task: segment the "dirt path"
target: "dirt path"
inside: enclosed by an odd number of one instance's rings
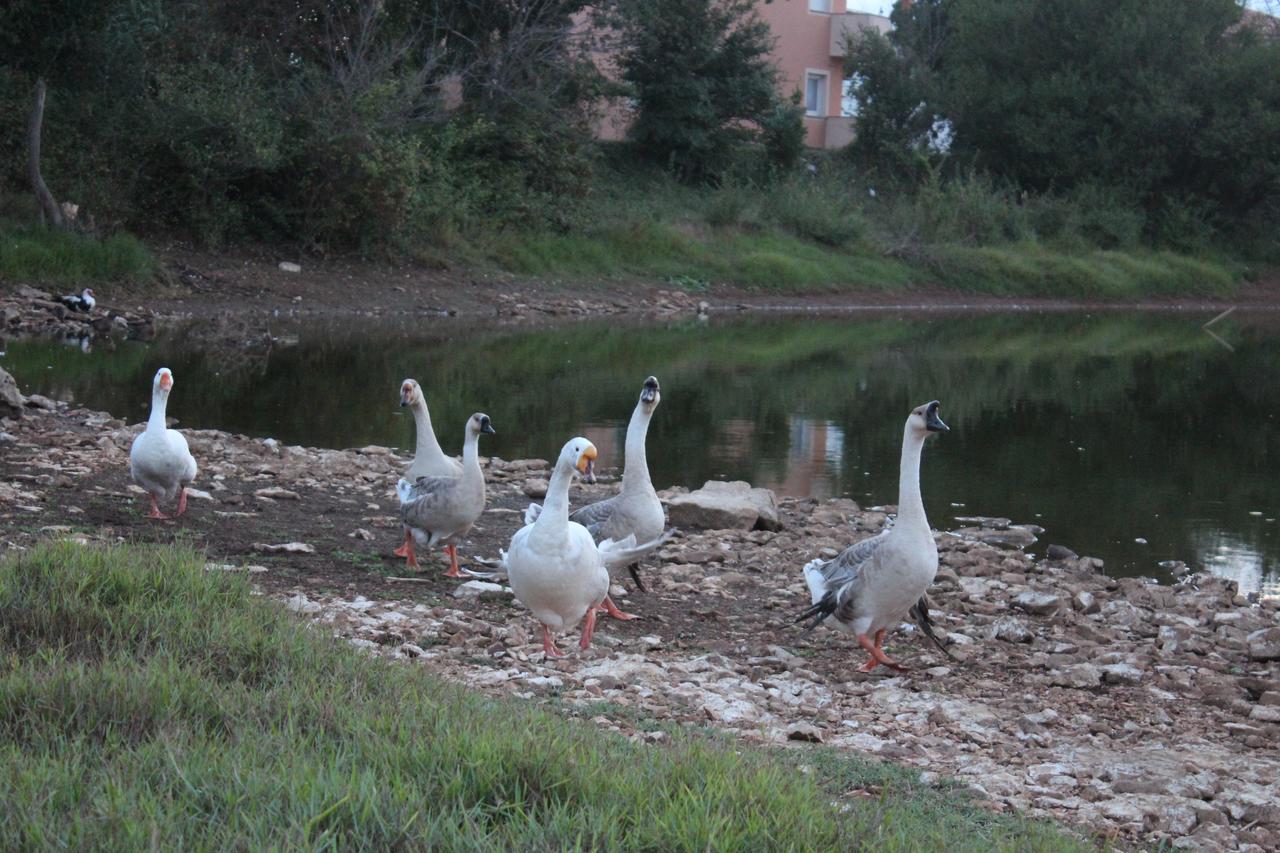
[[[201,466],[200,495],[180,521],[145,520],[143,497],[127,478],[127,447],[139,429],[103,414],[50,403],[0,427],[0,549],[20,549],[51,535],[90,541],[185,542],[207,549],[213,565],[249,571],[265,592],[371,652],[406,659],[482,690],[554,703],[641,740],[661,741],[661,723],[719,727],[745,738],[772,743],[817,741],[919,767],[925,783],[944,775],[966,781],[993,809],[1016,808],[1064,820],[1092,833],[1206,849],[1264,850],[1280,844],[1280,602],[1249,603],[1227,582],[1199,574],[1173,588],[1108,578],[1089,557],[1036,562],[1016,547],[998,547],[1011,531],[988,528],[938,536],[942,567],[930,596],[956,661],[904,633],[890,639],[889,651],[914,667],[907,675],[856,673],[860,659],[844,636],[823,630],[804,638],[791,621],[806,602],[799,566],[884,526],[887,514],[846,501],[783,500],[781,530],[688,531],[670,542],[646,570],[650,593],[623,593],[619,603],[644,617],[631,623],[604,620],[594,649],[560,662],[544,662],[533,620],[501,585],[459,585],[442,577],[438,562],[410,581],[391,552],[399,539],[392,483],[407,461],[382,448],[336,451],[297,448],[211,431],[186,432]],[[462,553],[494,556],[518,526],[544,461],[488,461],[491,504]],[[574,504],[617,487],[604,482],[572,493]],[[307,553],[271,553],[262,546],[307,545]]]

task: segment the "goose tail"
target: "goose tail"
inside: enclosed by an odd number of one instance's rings
[[[823,559],[814,559],[803,566],[803,573],[811,595],[811,604],[817,605],[826,593],[826,580],[821,570],[825,563]]]
[[[397,482],[396,487],[397,496],[401,504],[407,503],[410,499],[413,487],[411,483],[404,478],[400,478]]]
[[[607,568],[611,569],[628,565],[642,559],[654,551],[670,539],[675,530],[668,529],[654,539],[640,545],[636,545],[634,533],[619,541],[607,539],[599,543],[597,547],[603,558]]]

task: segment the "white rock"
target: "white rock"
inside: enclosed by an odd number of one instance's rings
[[[708,480],[701,489],[671,498],[667,504],[670,525],[690,529],[736,529],[749,530],[757,527],[776,531],[780,526],[776,496],[769,489],[755,488],[743,481],[724,482]]]
[[[264,553],[315,554],[315,547],[309,544],[298,542],[289,542],[280,544],[255,543],[251,546],[253,550]]]
[[[291,273],[300,273],[302,268],[299,264],[293,262],[283,261],[278,264],[278,268],[283,271]]]
[[[500,584],[477,580],[469,580],[457,586],[453,593],[454,597],[462,599],[475,598],[486,600],[501,598],[511,594],[509,589]]]

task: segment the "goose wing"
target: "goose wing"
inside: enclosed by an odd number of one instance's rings
[[[582,507],[570,514],[569,519],[583,525],[598,543],[602,538],[602,530],[614,513],[619,498],[615,496]]]
[[[806,628],[807,632],[813,630],[827,618],[833,616],[840,621],[847,621],[853,618],[853,607],[865,586],[867,578],[866,568],[885,541],[889,530],[851,545],[835,558],[829,561],[813,560],[803,568],[813,603],[794,621],[799,622],[812,621]]]
[[[440,512],[449,507],[457,488],[458,479],[446,477],[422,477],[412,484],[402,478],[397,484],[397,493],[401,502],[400,510],[401,520],[410,526],[429,530],[431,521],[439,516]]]

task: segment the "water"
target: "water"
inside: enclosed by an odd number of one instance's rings
[[[659,376],[664,398],[650,429],[649,456],[655,484],[697,486],[709,478],[744,479],[789,495],[850,496],[864,505],[895,503],[902,422],[912,406],[938,397],[952,432],[931,440],[924,459],[923,489],[930,520],[938,527],[955,526],[954,516],[997,515],[1046,527],[1039,548],[1052,541],[1105,560],[1109,573],[1169,578],[1158,562],[1175,559],[1237,579],[1244,590],[1280,590],[1280,442],[1275,425],[1280,403],[1280,317],[1236,313],[1204,333],[1205,316],[1174,314],[867,315],[783,317],[641,326],[609,321],[530,330],[470,326],[455,320],[303,327],[284,343],[215,348],[197,342],[209,329],[174,334],[150,344],[124,342],[87,353],[56,342],[13,342],[1,362],[27,391],[74,400],[136,422],[145,419],[152,374],[162,364],[176,371],[170,411],[184,426],[216,428],[300,444],[337,448],[379,444],[412,448],[412,418],[397,405],[399,383],[408,375],[422,382],[443,447],[456,452],[466,417],[476,409],[490,413],[499,435],[485,438],[482,451],[507,458],[550,457],[575,433],[595,440],[605,464],[620,462],[625,426],[645,375]]]

